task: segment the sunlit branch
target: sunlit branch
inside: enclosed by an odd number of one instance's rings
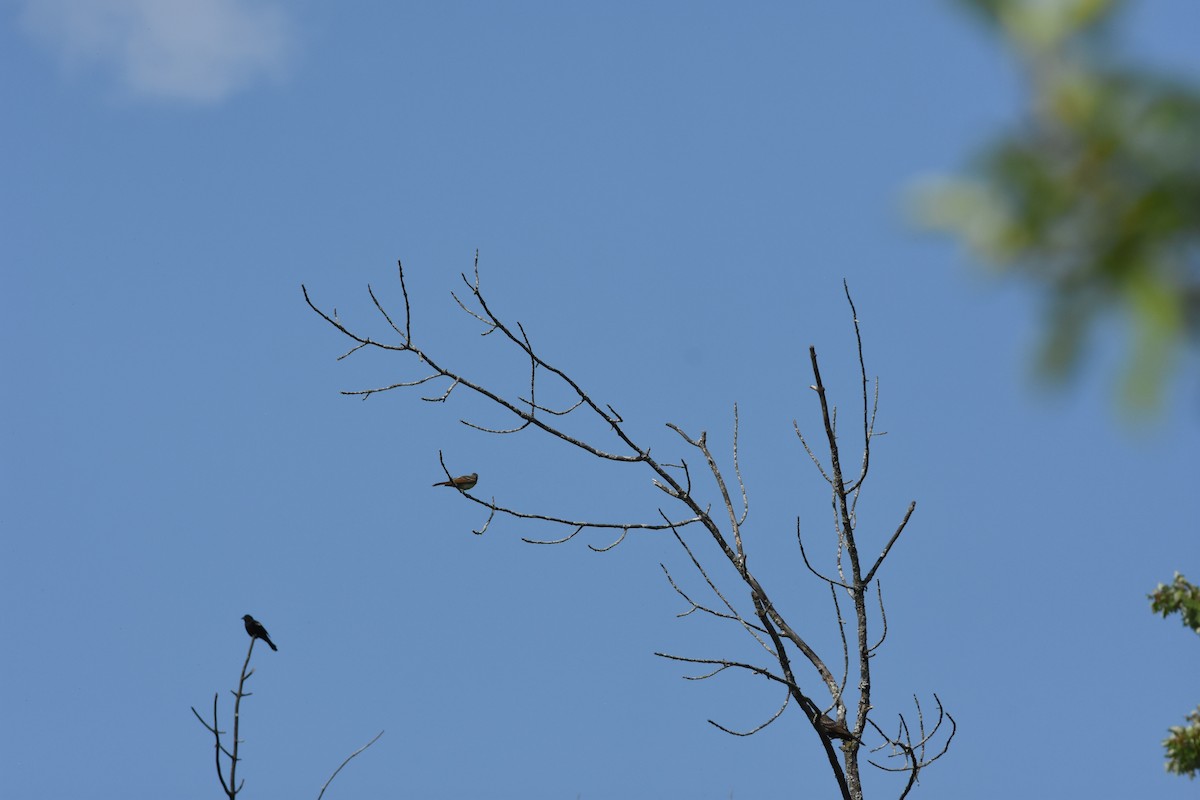
[[[773,656],[777,656],[758,635],[763,629],[753,625],[744,619],[741,615],[718,588],[686,542],[676,529],[672,527],[672,533],[710,589],[720,600],[728,610],[732,618],[738,621],[766,652]]]
[[[666,566],[660,563],[666,577],[672,587],[691,607],[687,611],[676,614],[677,619],[688,616],[697,611],[701,611],[715,617],[732,621],[736,621],[747,626],[754,631],[766,633],[761,627],[747,620],[736,612],[732,613],[725,613],[697,603],[685,592],[680,588]],[[767,647],[767,652],[772,652]]]
[[[888,554],[891,548],[903,531],[915,509],[916,504],[914,500],[910,504],[904,516],[896,530],[871,568],[863,579],[864,584],[870,582]]]
[[[487,509],[487,519],[476,535],[486,532],[495,518],[544,523],[564,535],[522,539],[533,544],[565,544],[588,530],[606,537],[603,544],[586,543],[592,552],[609,552],[630,538],[630,532],[670,531],[719,603],[706,605],[693,599],[660,563],[671,588],[689,605],[678,617],[700,613],[739,624],[779,666],[761,666],[728,659],[699,659],[657,653],[660,657],[714,668],[689,680],[705,680],[732,668],[762,676],[787,687],[786,700],[767,721],[749,731],[736,731],[709,719],[716,728],[736,736],[753,735],[779,718],[793,701],[817,734],[845,800],[862,800],[858,761],[862,733],[870,726],[906,761],[903,768],[881,767],[910,773],[906,796],[921,769],[944,753],[925,759],[926,744],[948,718],[953,738],[955,723],[938,702],[939,719],[927,735],[919,702],[916,709],[919,732],[915,742],[902,715],[898,735],[886,737],[872,719],[870,658],[888,636],[888,624],[880,584],[876,581],[881,629],[876,641],[869,628],[867,593],[871,583],[912,516],[914,503],[865,575],[859,560],[857,505],[871,466],[871,449],[879,406],[879,379],[868,381],[860,322],[847,282],[843,286],[852,318],[859,365],[863,451],[859,473],[849,482],[843,471],[838,428],[838,409],[827,397],[814,347],[808,352],[829,456],[823,462],[793,419],[795,433],[819,473],[830,486],[835,574],[825,576],[810,561],[797,517],[796,537],[806,570],[829,587],[842,650],[843,669],[840,681],[777,606],[749,566],[745,525],[749,514],[748,489],[740,466],[740,406],[733,407],[732,464],[742,507],[738,509],[704,432],[692,437],[672,422],[666,426],[702,455],[715,482],[717,501],[697,492],[686,460],[658,462],[647,444],[635,441],[616,408],[584,390],[573,377],[544,359],[521,322],[509,323],[494,312],[482,290],[477,252],[472,276],[460,275],[466,289],[450,293],[460,309],[483,326],[481,337],[495,334],[528,361],[528,390],[504,395],[438,363],[414,343],[408,294],[402,265],[398,265],[405,306],[403,322],[392,318],[369,285],[370,298],[401,344],[385,343],[351,332],[337,317],[318,310],[304,288],[307,305],[355,344],[342,358],[366,348],[411,354],[428,374],[422,378],[347,393],[364,397],[386,391],[422,386],[443,377],[450,384],[441,396],[421,397],[428,402],[447,402],[457,387],[515,416],[512,424],[485,425],[462,418],[459,422],[481,433],[504,435],[537,429],[597,458],[649,470],[650,483],[684,507],[659,510],[660,521],[579,519],[575,515],[526,511],[460,490],[461,497]],[[703,562],[695,535],[712,540],[738,576],[734,585],[749,589],[754,615],[743,615],[728,598],[741,597],[715,578],[722,574]],[[801,687],[812,675],[797,679],[792,660],[803,656],[830,695],[825,712]],[[605,431],[593,441],[569,432],[580,419],[602,422]],[[565,387],[566,398],[550,409],[537,399]],[[848,716],[844,695],[850,687],[857,690],[857,713]],[[854,611],[843,616],[839,592],[846,592]],[[717,502],[725,508],[718,521],[711,514]],[[839,740],[844,765],[839,759],[832,740]],[[811,620],[802,617],[807,635]]]

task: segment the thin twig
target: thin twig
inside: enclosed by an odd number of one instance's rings
[[[214,735],[215,741],[214,754],[216,771],[223,790],[228,798],[234,798],[234,793],[231,792],[223,774],[220,759],[222,753],[231,758],[234,757],[223,746],[220,738],[223,732],[219,730],[218,719],[218,701],[219,693],[214,693],[213,710],[213,723],[210,727],[196,710],[194,706],[190,708],[199,721]]]
[[[871,568],[863,579],[864,584],[869,584],[870,582],[888,554],[891,548],[903,531],[915,509],[916,503],[914,500],[910,504],[904,516],[896,530]]]
[[[831,586],[835,586],[847,589],[851,588],[846,584],[828,577],[818,571],[813,567],[808,558],[805,550],[801,533],[799,516],[796,525],[797,533],[797,539],[804,563],[810,572],[816,577],[827,583]]]
[[[715,617],[732,621],[736,621],[747,626],[751,629],[765,634],[765,630],[744,618],[739,614],[721,612],[696,602],[680,588],[666,566],[660,562],[660,566],[673,589],[692,606],[688,611],[675,614],[677,618],[686,617],[697,611],[702,611]]]
[[[718,723],[711,719],[708,720],[709,723],[728,734],[741,737],[745,737],[750,736],[766,728],[780,717],[791,701],[792,696],[790,691],[785,693],[784,700],[780,707],[771,717],[761,724],[751,730],[742,732],[732,730]]]
[[[384,731],[382,729],[375,737],[363,746],[348,756],[333,773],[323,786],[318,796],[317,800],[321,800],[327,788],[339,772],[355,757],[364,751],[372,745],[383,735]]]
[[[874,645],[869,648],[869,652],[873,652],[881,646],[885,640],[888,632],[888,626],[884,602],[882,596],[881,581],[876,580],[876,591],[879,603],[882,631],[879,639]]]
[[[767,653],[774,657],[778,655],[757,635],[764,630],[748,622],[726,598],[716,585],[686,542],[676,529],[671,529],[677,541],[687,554],[697,570],[702,576],[712,592],[717,596],[729,611],[731,617],[739,622]]]

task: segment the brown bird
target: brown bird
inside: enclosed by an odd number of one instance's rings
[[[829,738],[853,741],[858,740],[852,734],[844,722],[835,720],[826,715],[822,715],[820,719],[819,723],[823,731]]]
[[[451,480],[433,484],[433,486],[451,486],[462,491],[467,491],[474,487],[477,483],[478,473],[472,473],[470,474],[456,477]]]
[[[271,640],[264,626],[247,613],[243,618],[246,631],[251,637],[263,640],[274,651],[279,650]]]

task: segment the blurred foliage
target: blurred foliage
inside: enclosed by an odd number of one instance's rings
[[[1024,275],[1047,290],[1048,313],[1038,366],[1046,377],[1066,377],[1078,362],[1092,324],[1107,311],[1123,310],[1130,320],[1131,344],[1123,399],[1137,409],[1156,405],[1180,345],[1200,332],[1200,93],[1197,88],[1145,70],[1118,64],[1110,35],[1120,0],[956,0],[994,30],[1019,58],[1028,80],[1030,105],[1025,122],[984,149],[967,176],[929,182],[915,194],[915,208],[923,224],[954,234],[999,271]]]
[[[1169,730],[1171,735],[1163,742],[1168,758],[1166,769],[1171,772],[1193,778],[1200,769],[1200,706],[1186,717],[1188,724],[1183,726],[1172,726]]]
[[[1163,742],[1167,757],[1166,770],[1193,778],[1200,769],[1200,706],[1186,717],[1186,725],[1169,727],[1169,735]],[[1180,574],[1176,573],[1172,585],[1159,584],[1155,591],[1149,595],[1152,611],[1159,613],[1165,618],[1172,613],[1180,613],[1184,625],[1200,635],[1200,587],[1190,583]]]
[[[1150,595],[1152,612],[1161,613],[1165,619],[1170,613],[1180,613],[1184,625],[1200,636],[1200,587],[1190,583],[1180,574],[1176,573],[1172,585],[1159,584],[1155,591]]]

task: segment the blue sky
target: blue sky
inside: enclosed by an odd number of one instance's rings
[[[188,709],[227,701],[245,653],[244,612],[265,622],[280,652],[259,649],[243,717],[245,797],[314,796],[339,762],[383,728],[385,736],[339,775],[326,797],[521,798],[778,798],[835,791],[811,730],[787,717],[752,739],[729,738],[705,720],[749,729],[776,710],[779,693],[739,675],[692,683],[654,650],[704,657],[749,653],[736,631],[690,617],[662,577],[660,562],[699,593],[680,548],[661,534],[633,536],[610,554],[519,542],[549,532],[500,520],[478,538],[479,508],[440,488],[439,449],[454,472],[479,472],[479,495],[561,515],[651,518],[665,498],[636,467],[600,467],[540,436],[488,437],[458,424],[462,417],[503,428],[510,421],[462,393],[440,406],[399,391],[360,402],[337,393],[421,376],[417,364],[365,354],[335,362],[349,344],[303,305],[300,284],[352,326],[384,336],[365,285],[398,312],[395,260],[405,261],[417,342],[457,370],[519,393],[524,367],[452,303],[477,249],[489,301],[662,455],[695,459],[663,423],[707,434],[727,469],[734,403],[742,416],[740,454],[751,505],[746,542],[764,577],[823,649],[836,646],[826,594],[809,579],[794,547],[797,515],[813,548],[829,559],[828,496],[791,429],[820,432],[805,351],[815,344],[835,401],[854,408],[853,338],[840,282],[854,289],[870,371],[881,379],[880,438],[858,524],[868,552],[886,540],[910,499],[918,510],[883,573],[891,632],[874,666],[880,724],[938,693],[960,724],[950,755],[922,775],[919,798],[1192,797],[1196,784],[1164,774],[1160,739],[1198,700],[1198,641],[1176,622],[1152,618],[1144,595],[1176,570],[1200,580],[1195,463],[1197,389],[1192,355],[1155,421],[1130,424],[1114,407],[1120,321],[1103,329],[1078,379],[1066,393],[1045,393],[1028,376],[1041,313],[1035,294],[983,276],[954,245],[913,231],[902,213],[903,192],[923,176],[952,171],[1020,111],[1019,81],[1002,50],[948,2],[895,3],[866,12],[841,4],[381,3],[14,0],[0,5],[0,85],[6,116],[1,173],[4,389],[0,675],[8,689],[0,759],[12,797],[214,797],[211,741]],[[1161,1],[1137,3],[1122,28],[1129,53],[1197,79],[1196,10]],[[900,785],[867,769],[869,796],[896,796]]]

